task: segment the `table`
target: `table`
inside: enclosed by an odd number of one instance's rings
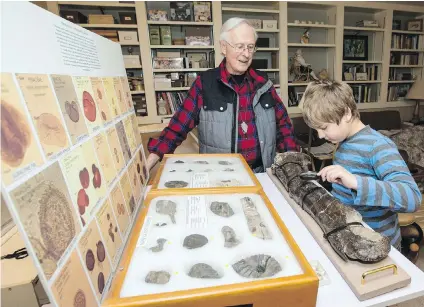
[[[407,287],[364,301],[359,301],[323,251],[303,224],[294,211],[265,172],[256,175],[266,194],[289,230],[305,256],[310,261],[315,260],[319,261],[329,276],[331,283],[319,288],[316,307],[324,307],[377,306],[386,306],[409,300],[417,297],[424,296],[424,273],[400,253],[396,249],[392,249],[389,256],[411,276],[411,284]]]

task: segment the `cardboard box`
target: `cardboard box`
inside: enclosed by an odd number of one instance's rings
[[[114,20],[112,15],[102,15],[90,14],[88,18],[89,25],[90,24],[114,24]]]
[[[278,29],[277,24],[277,20],[264,20],[263,19],[262,24],[263,29],[268,30],[276,30]]]
[[[160,45],[160,32],[159,27],[153,26],[151,26],[149,30],[150,40],[150,44],[153,45]]]
[[[135,31],[118,31],[119,40],[120,42],[131,43],[138,43],[138,39],[137,32]]]

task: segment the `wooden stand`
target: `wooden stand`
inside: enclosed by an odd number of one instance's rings
[[[267,173],[276,186],[304,224],[330,260],[360,301],[366,300],[392,291],[396,289],[404,287],[410,284],[411,280],[410,276],[389,257],[375,264],[364,264],[354,261],[345,262],[340,257],[332,248],[328,242],[323,236],[323,232],[319,226],[308,213],[303,210],[289,195],[277,177],[273,175],[271,169],[267,169]]]

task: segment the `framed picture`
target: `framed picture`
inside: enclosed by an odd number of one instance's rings
[[[422,31],[423,29],[423,20],[421,19],[417,19],[415,20],[411,20],[407,22],[407,30],[410,31]]]
[[[298,92],[296,93],[297,105],[299,105],[304,94],[304,92]]]
[[[343,50],[343,59],[346,60],[368,60],[368,37],[366,36],[354,35],[345,35],[344,37]]]
[[[345,81],[352,81],[354,80],[353,75],[352,73],[346,72],[345,71],[344,76]]]
[[[201,52],[187,51],[186,50],[185,55],[188,59],[190,66],[190,68],[207,68],[209,67],[208,56],[207,52]]]
[[[356,81],[366,81],[368,80],[368,76],[367,73],[356,73]]]
[[[353,93],[354,98],[356,103],[360,103],[361,102],[362,86],[360,85],[353,85],[355,86],[351,86]]]

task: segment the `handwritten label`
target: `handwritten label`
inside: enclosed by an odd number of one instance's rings
[[[141,246],[145,246],[147,242],[148,234],[149,234],[152,222],[152,218],[151,216],[147,216],[145,219],[142,231],[139,238],[137,243],[137,247]]]
[[[191,188],[208,188],[209,186],[209,182],[208,173],[196,173],[192,175],[191,180]]]
[[[186,223],[189,228],[207,228],[207,214],[206,201],[205,196],[200,195],[198,196],[192,196],[188,197],[188,201],[186,215]]]
[[[36,167],[36,163],[33,162],[27,166],[18,170],[13,173],[13,179],[15,180],[22,176],[23,175],[29,172]]]
[[[86,134],[84,135],[79,136],[76,140],[78,144],[79,143],[86,139],[87,137],[88,139],[88,134]]]

